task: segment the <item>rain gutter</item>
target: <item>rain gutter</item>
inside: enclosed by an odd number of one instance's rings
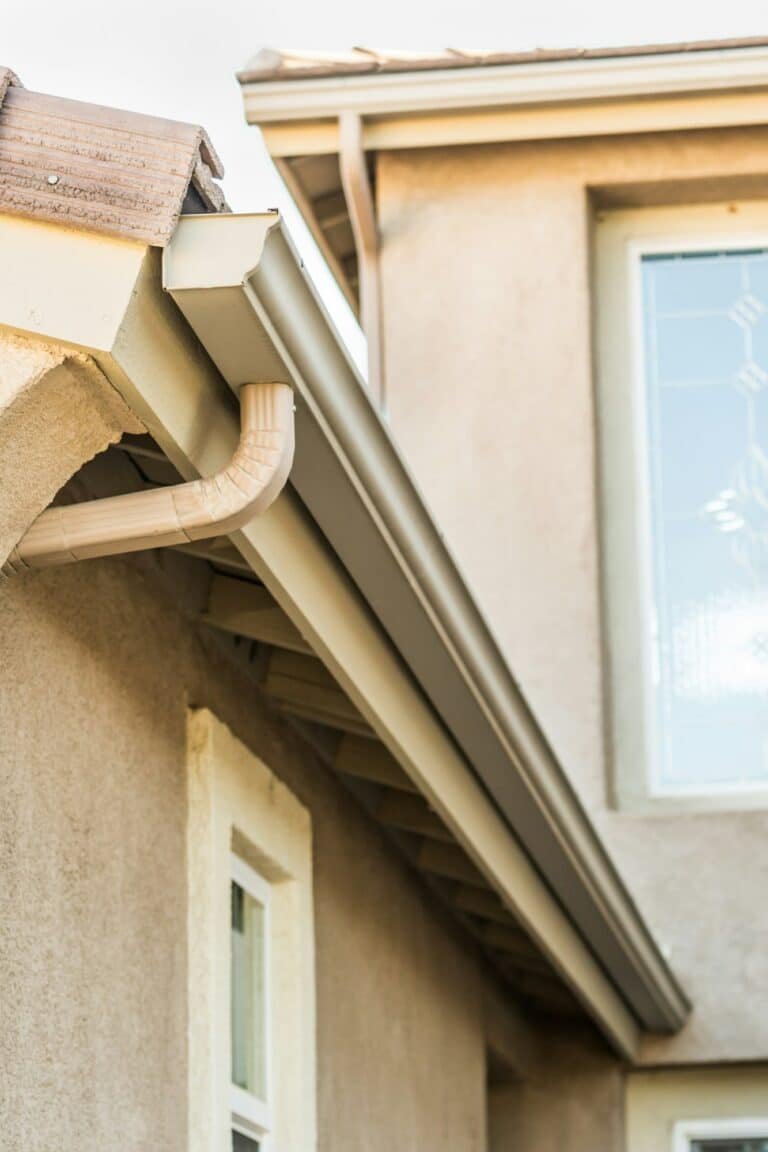
[[[688,1001],[620,878],[504,660],[280,224],[277,213],[254,216],[214,215],[182,218],[163,259],[163,283],[232,390],[255,376],[291,385],[295,394],[297,452],[291,483],[361,593],[495,807],[608,978],[643,1029],[668,1033],[681,1027],[689,1011]]]

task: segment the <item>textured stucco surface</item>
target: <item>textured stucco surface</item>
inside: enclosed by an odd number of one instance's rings
[[[49,504],[59,489],[85,462],[126,433],[144,430],[94,363],[80,353],[69,354],[56,347],[0,330],[0,565],[34,518]]]
[[[186,1147],[185,741],[187,706],[207,706],[287,784],[311,813],[313,823],[317,984],[319,1146],[322,1152],[384,1152],[449,1147],[456,1152],[483,1152],[485,1136],[485,1106],[482,971],[471,950],[402,866],[363,811],[290,729],[263,704],[253,681],[206,632],[198,633],[178,609],[199,607],[202,591],[187,562],[167,554],[159,560],[99,561],[27,575],[0,585],[0,784],[4,801],[0,811],[0,1148],[30,1152],[100,1152],[118,1142],[128,1152],[154,1146],[179,1152]]]
[[[489,1130],[488,1152],[601,1152],[624,1152],[624,1082],[621,1070],[596,1037],[575,1024],[569,1036],[541,1030],[538,1057],[524,1081],[492,1087],[489,1096],[488,1126]],[[667,1152],[660,1145],[657,1152]]]
[[[381,225],[387,387],[391,425],[405,457],[524,690],[657,935],[697,1006],[689,1026],[674,1040],[649,1044],[646,1056],[653,1060],[753,1059],[768,1056],[768,904],[765,900],[767,812],[667,816],[617,814],[609,809],[604,727],[591,302],[591,224],[597,204],[643,204],[756,194],[768,174],[768,129],[749,129],[386,153],[378,158],[377,189]]]

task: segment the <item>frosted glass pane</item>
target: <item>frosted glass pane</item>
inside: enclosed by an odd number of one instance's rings
[[[651,536],[654,767],[656,782],[662,791],[691,792],[768,782],[768,356],[768,250],[645,256],[642,261],[647,438]]]
[[[266,1098],[266,999],[265,976],[265,911],[262,905],[233,880],[231,886],[231,992],[232,1082],[262,1100]]]

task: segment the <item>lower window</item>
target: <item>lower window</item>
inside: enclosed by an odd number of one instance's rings
[[[768,1117],[757,1119],[730,1119],[684,1122],[676,1125],[673,1152],[768,1152]]]
[[[314,952],[311,819],[308,812],[268,767],[205,709],[189,713],[188,829],[189,1033],[188,1152],[306,1152],[316,1147]]]
[[[231,1106],[233,1129],[233,1148],[238,1152],[259,1148],[271,1131],[270,1054],[269,1006],[271,997],[270,978],[270,911],[271,895],[269,883],[242,859],[233,855],[231,861],[230,904],[231,962],[230,967],[231,1031]]]

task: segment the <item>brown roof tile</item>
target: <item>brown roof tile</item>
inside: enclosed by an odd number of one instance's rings
[[[0,70],[0,211],[129,238],[163,247],[170,239],[189,193],[201,211],[225,208],[223,193],[215,181],[224,171],[204,130],[197,126],[26,91],[6,69]]]

